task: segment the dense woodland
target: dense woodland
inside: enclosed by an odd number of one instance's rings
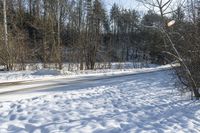
[[[24,70],[27,63],[42,63],[45,68],[49,63],[54,64],[57,68],[62,69],[63,63],[78,63],[80,70],[87,69],[94,69],[95,63],[101,62],[101,63],[122,62],[126,61],[152,63],[162,64],[174,62],[179,62],[181,66],[176,71],[181,83],[185,85],[183,91],[188,90],[193,91],[196,97],[200,97],[198,90],[200,83],[199,71],[200,59],[200,2],[197,0],[138,0],[146,6],[149,10],[144,14],[140,14],[137,10],[125,9],[116,4],[112,5],[111,11],[107,11],[104,3],[100,0],[1,0],[0,3],[0,33],[0,65],[4,65],[7,70],[12,70],[16,69],[16,63],[19,70]],[[167,23],[173,19],[177,22],[172,26],[167,26]]]
[[[141,16],[136,10],[121,9],[118,5],[114,4],[109,12],[106,10],[103,3],[99,0],[59,0],[61,1],[53,0],[10,0],[6,2],[7,19],[8,35],[8,44],[6,47],[4,39],[3,10],[1,12],[0,17],[0,31],[2,36],[0,46],[0,64],[7,66],[8,71],[9,70],[15,69],[15,63],[21,64],[19,69],[25,69],[26,63],[41,62],[44,64],[44,68],[48,63],[55,63],[57,67],[62,68],[62,62],[80,63],[80,69],[93,69],[96,62],[116,62],[133,61],[137,62],[146,61],[150,61],[158,63],[163,63],[161,57],[162,39],[159,32],[146,29],[141,25],[151,25],[160,23],[160,16],[150,11],[145,16]],[[3,4],[1,1],[0,5],[2,10],[3,8]]]

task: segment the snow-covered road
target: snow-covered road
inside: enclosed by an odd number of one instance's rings
[[[32,93],[28,92],[28,95],[45,93],[49,95],[35,96],[27,99],[23,99],[20,91],[20,100],[14,101],[0,102],[0,133],[50,133],[98,133],[130,133],[145,132],[150,133],[175,132],[196,133],[200,132],[200,103],[197,101],[184,100],[174,88],[174,79],[172,78],[171,71],[160,71],[151,73],[121,77],[110,78],[98,80],[93,80],[85,82],[82,81],[69,84],[61,80],[55,81],[58,86],[53,86],[47,90],[34,90]],[[16,95],[15,93],[11,99],[15,99]]]
[[[114,80],[115,82],[114,78],[123,78],[129,76],[129,77],[135,75],[155,72],[158,71],[164,71],[172,69],[170,64],[167,65],[159,66],[152,65],[152,67],[144,68],[140,68],[118,69],[104,69],[90,70],[86,70],[79,72],[69,72],[64,70],[58,71],[60,70],[48,69],[43,69],[32,71],[22,71],[0,72],[0,101],[14,100],[14,101],[18,99],[24,99],[34,97],[40,95],[45,95],[49,94],[49,90],[64,91],[70,90],[73,89],[81,89],[85,87],[94,87],[100,85],[113,85],[111,84]],[[178,66],[178,64],[173,64],[174,67]],[[99,81],[98,85],[95,81]],[[116,83],[118,83],[118,80],[116,80]],[[60,88],[64,88],[65,89],[60,89]],[[36,92],[40,91],[40,93]]]
[[[68,91],[73,90],[77,90],[85,88],[94,87],[105,85],[114,85],[119,83],[120,82],[131,81],[135,75],[145,75],[149,73],[152,73],[162,71],[168,71],[168,67],[167,69],[155,70],[151,71],[147,71],[136,73],[123,73],[112,75],[113,74],[100,76],[98,75],[86,76],[82,76],[74,78],[59,78],[42,80],[38,80],[22,81],[12,82],[0,83],[0,101],[7,101],[8,99],[15,100],[25,98],[26,100],[27,96],[29,98],[34,97],[38,95],[46,95],[53,91],[60,92]],[[17,98],[16,94],[17,95],[19,96]]]

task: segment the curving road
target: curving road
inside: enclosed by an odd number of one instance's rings
[[[31,94],[35,93],[44,94],[55,92],[63,92],[67,91],[94,87],[108,85],[113,85],[128,81],[137,80],[138,78],[142,78],[144,75],[148,76],[148,74],[159,74],[160,71],[168,71],[168,69],[164,69],[164,70],[153,71],[140,73],[130,74],[124,74],[105,76],[88,76],[77,78],[70,78],[72,79],[66,78],[56,79],[37,81],[26,81],[16,82],[4,83],[0,83],[0,101],[2,97],[9,97],[8,99],[12,98],[13,95],[27,95],[31,98]]]

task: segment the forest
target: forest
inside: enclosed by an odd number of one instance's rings
[[[181,66],[175,69],[177,75],[184,86],[182,90],[188,90],[193,91],[196,97],[200,97],[198,90],[200,86],[199,68],[200,62],[200,2],[197,0],[168,0],[164,1],[160,0],[136,0],[144,4],[148,11],[143,14],[134,9],[125,9],[114,3],[109,11],[101,0],[1,0],[0,3],[0,34],[0,65],[5,66],[4,70],[25,70],[27,64],[34,63],[42,63],[44,68],[48,67],[51,63],[56,69],[62,69],[64,63],[74,63],[78,64],[80,70],[91,69],[95,69],[95,63],[105,63],[107,67],[112,62],[139,62],[157,64],[164,64],[178,62]],[[171,27],[170,22],[176,22]]]
[[[44,68],[49,63],[55,63],[57,67],[61,69],[64,62],[79,63],[80,65],[80,69],[94,69],[94,64],[97,62],[116,62],[135,61],[139,62],[144,61],[149,61],[157,63],[165,63],[161,60],[162,56],[161,52],[162,46],[162,37],[158,31],[146,28],[142,25],[154,26],[152,25],[159,25],[161,21],[161,17],[152,11],[150,11],[142,17],[137,10],[121,9],[117,4],[113,5],[110,11],[107,11],[100,0],[80,0],[76,1],[72,0],[12,0],[6,2],[8,35],[7,39],[9,41],[5,46],[4,31],[3,10],[1,11],[0,18],[2,18],[0,24],[0,31],[2,36],[0,42],[0,63],[10,70],[16,69],[15,64],[20,64],[20,68],[21,70],[25,69],[26,63],[40,62],[44,64]],[[3,9],[3,3],[1,2],[1,9]]]

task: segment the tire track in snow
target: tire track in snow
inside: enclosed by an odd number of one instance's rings
[[[100,77],[92,76],[87,76],[79,79],[75,78],[71,79],[65,78],[57,79],[53,79],[45,81],[22,81],[18,82],[0,83],[0,85],[1,89],[0,90],[4,89],[5,89],[5,91],[1,92],[0,91],[0,95],[6,95],[18,93],[27,93],[35,91],[43,91],[54,88],[71,86],[78,84],[97,81],[113,79],[113,80],[118,78],[127,77],[131,77],[135,75],[141,75],[155,73],[159,72],[166,71],[170,70],[172,68],[165,68],[167,69],[155,70],[144,72],[137,73],[125,74],[114,75],[104,76],[98,76]],[[38,86],[24,88],[20,88],[20,86],[26,85],[30,85],[32,84],[38,84]],[[6,86],[7,87],[16,87],[16,89],[6,91]],[[39,83],[46,83],[43,85],[39,85]],[[51,82],[55,82],[56,83],[51,83]]]

